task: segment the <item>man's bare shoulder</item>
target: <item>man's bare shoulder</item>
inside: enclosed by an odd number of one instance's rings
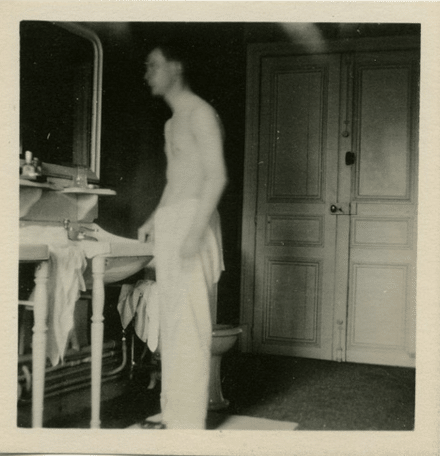
[[[218,116],[217,113],[213,107],[206,101],[200,97],[196,95],[192,100],[190,111],[191,116],[196,116],[194,117],[203,116]]]
[[[190,115],[189,115],[191,127],[193,131],[198,133],[205,132],[211,135],[218,133],[223,141],[225,134],[223,125],[219,115],[213,106],[200,97],[196,96],[191,109]]]

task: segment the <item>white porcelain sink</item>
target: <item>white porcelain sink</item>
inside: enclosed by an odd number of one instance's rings
[[[114,235],[104,230],[96,224],[85,224],[85,234],[97,240],[87,240],[73,241],[68,239],[68,233],[63,226],[40,225],[23,223],[20,227],[20,245],[45,244],[49,246],[65,246],[72,245],[82,249],[88,261],[88,266],[84,274],[84,278],[87,288],[91,287],[91,259],[98,255],[106,256],[106,267],[104,277],[104,283],[110,283],[120,281],[133,275],[145,267],[153,259],[151,243],[141,243],[136,240]]]
[[[87,258],[91,258],[98,245],[108,246],[108,251],[102,254],[106,257],[106,266],[104,278],[105,283],[117,282],[131,276],[147,266],[153,258],[152,252],[153,248],[152,243],[140,243],[139,241],[111,234],[100,227],[96,223],[88,227],[95,231],[91,231],[86,233],[99,241],[80,241]],[[87,287],[88,285],[91,278],[91,269],[89,266],[84,275]]]
[[[43,244],[30,244],[20,244],[19,249],[19,261],[34,261],[45,260],[49,259],[49,249],[47,245]]]

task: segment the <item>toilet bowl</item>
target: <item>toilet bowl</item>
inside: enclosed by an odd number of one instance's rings
[[[228,325],[213,325],[211,353],[210,370],[209,395],[209,410],[220,410],[228,407],[229,401],[223,397],[221,383],[221,366],[222,356],[233,347],[242,331],[241,327],[235,327]]]

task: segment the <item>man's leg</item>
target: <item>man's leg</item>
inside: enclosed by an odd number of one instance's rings
[[[156,214],[156,276],[160,300],[161,360],[162,364],[162,387],[161,402],[163,423],[169,428],[194,429],[204,429],[208,403],[210,351],[212,332],[209,308],[209,285],[206,280],[199,256],[182,264],[179,253],[181,244],[190,225],[191,216],[175,220],[178,216],[174,210]],[[181,229],[180,233],[169,233],[170,227]],[[186,217],[188,215],[188,208],[184,208]]]

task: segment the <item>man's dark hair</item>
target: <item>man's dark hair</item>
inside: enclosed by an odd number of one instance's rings
[[[191,82],[195,64],[194,66],[193,54],[195,51],[188,44],[184,45],[174,41],[165,40],[152,44],[149,49],[147,55],[152,51],[156,49],[160,50],[166,59],[166,60],[180,63],[182,66],[182,76],[185,82],[189,84]]]

